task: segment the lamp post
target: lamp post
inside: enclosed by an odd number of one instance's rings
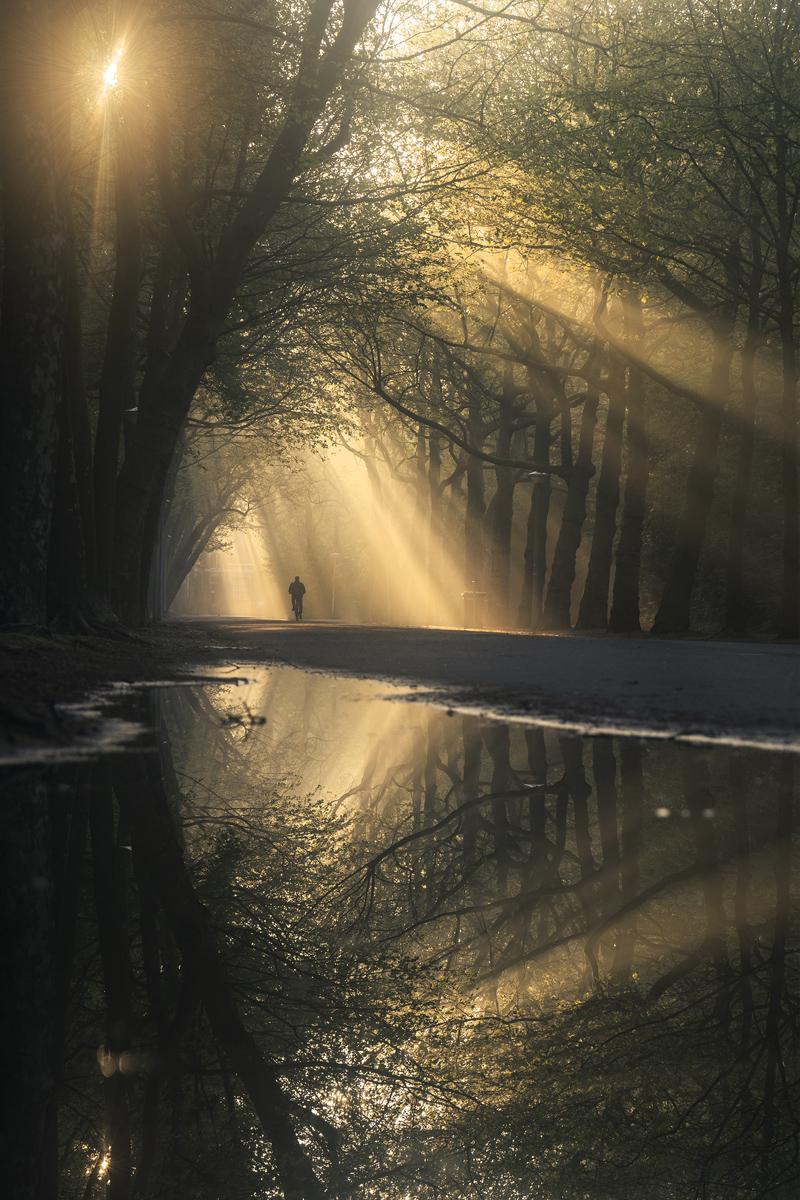
[[[531,591],[531,627],[532,631],[539,627],[542,602],[541,587],[539,582],[541,551],[541,536],[539,516],[540,496],[538,485],[550,479],[550,472],[536,471],[526,472],[534,487],[534,500],[535,510]]]

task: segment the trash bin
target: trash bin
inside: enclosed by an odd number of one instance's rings
[[[464,605],[464,628],[483,628],[486,597],[487,593],[480,591],[466,591],[461,594]]]

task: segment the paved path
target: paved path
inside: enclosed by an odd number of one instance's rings
[[[502,715],[541,719],[588,730],[642,732],[771,746],[782,745],[800,749],[800,647],[790,645],[524,634],[518,633],[248,621],[222,619],[202,624],[216,643],[242,662],[277,661],[304,668],[425,685],[453,707],[479,707]]]

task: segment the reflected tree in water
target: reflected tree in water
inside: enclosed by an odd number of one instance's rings
[[[40,930],[36,964],[17,954],[15,971],[38,987],[37,1006],[15,1010],[33,1063],[13,1169],[30,1197],[365,1197],[701,1197],[790,1195],[796,1175],[796,929],[792,907],[793,757],[578,736],[409,705],[344,701],[325,678],[275,672],[259,695],[240,700],[226,688],[177,688],[137,702],[153,733],[150,747],[86,768],[61,768],[44,781],[16,778],[8,793],[22,811],[38,804],[42,845],[29,859],[47,885],[22,929],[29,947]],[[37,1136],[46,1150],[32,1167]]]

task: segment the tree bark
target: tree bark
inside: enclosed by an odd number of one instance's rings
[[[131,851],[119,846],[115,828],[110,766],[101,764],[94,769],[89,811],[95,900],[107,1017],[106,1045],[102,1048],[101,1068],[103,1072],[106,1122],[105,1143],[108,1160],[107,1178],[109,1200],[129,1200],[132,1175],[131,1127],[128,1103],[128,1081],[123,1070],[122,1056],[130,1051],[132,1036],[133,1000],[133,974],[128,945],[127,898],[127,857]]]
[[[70,405],[66,396],[62,396],[58,409],[57,432],[57,461],[54,502],[47,570],[47,616],[56,626],[76,632],[91,632],[83,614],[88,610],[88,589],[82,514],[76,476]],[[93,541],[93,531],[89,530],[89,536]]]
[[[0,167],[3,243],[2,311],[0,315],[0,394],[4,417],[0,453],[0,623],[44,622],[46,618],[46,579],[56,468],[56,415],[63,388],[63,303],[62,260],[64,232],[57,195],[52,108],[52,50],[50,42],[49,5],[45,0],[5,0],[0,23]]]
[[[536,627],[538,614],[534,613],[534,604],[533,587],[537,540],[540,528],[539,517],[538,491],[542,484],[536,484],[531,487],[531,491],[526,526],[526,535],[524,555],[522,587],[517,617],[517,624],[520,629]]]
[[[92,439],[86,392],[80,286],[78,275],[77,252],[71,189],[72,156],[72,115],[76,68],[74,23],[78,6],[60,6],[53,34],[60,53],[54,57],[53,69],[57,110],[55,125],[55,138],[58,151],[58,200],[64,227],[62,274],[64,297],[64,365],[63,386],[66,403],[63,424],[69,431],[82,546],[82,551],[71,570],[89,594],[80,596],[82,608],[88,608],[97,588],[96,542],[92,469]]]
[[[755,359],[759,338],[759,301],[763,271],[761,244],[758,229],[753,229],[751,236],[753,264],[748,290],[748,314],[747,333],[741,353],[741,376],[742,398],[740,445],[732,504],[727,558],[724,631],[737,633],[744,632],[747,626],[743,573],[746,512],[750,491],[755,443],[755,422],[757,398],[755,387]]]
[[[98,415],[94,453],[94,501],[97,536],[97,558],[98,584],[103,594],[108,594],[111,586],[115,497],[124,409],[135,407],[135,346],[134,339],[141,270],[142,234],[139,214],[138,169],[129,122],[116,113],[114,122],[117,140],[115,195],[115,272],[99,386]]]
[[[416,434],[416,451],[414,469],[414,506],[410,527],[410,540],[413,551],[421,555],[423,551],[424,526],[429,496],[427,485],[426,431],[424,425],[419,425]],[[412,604],[415,597],[415,584],[412,578],[408,578],[405,600],[405,619],[409,620],[411,616]]]
[[[779,155],[777,198],[779,233],[776,249],[779,300],[778,321],[781,340],[782,368],[781,431],[781,467],[783,518],[783,570],[780,619],[780,632],[783,637],[796,639],[800,634],[800,514],[798,510],[798,437],[797,404],[798,363],[795,342],[795,300],[794,283],[798,263],[792,261],[791,246],[796,207],[796,199],[790,213],[791,198],[787,195],[786,166],[787,149],[785,136],[777,138]]]
[[[639,883],[639,848],[643,818],[644,788],[642,742],[637,738],[624,737],[619,740],[620,776],[623,809],[620,839],[620,907],[630,905],[637,894]],[[636,921],[630,918],[617,928],[616,949],[612,970],[613,977],[621,984],[629,983],[631,978],[636,939]]]
[[[724,410],[730,391],[730,370],[734,347],[731,335],[732,317],[730,322],[716,324],[714,328],[714,349],[707,403],[703,412],[697,443],[687,482],[683,512],[663,594],[652,628],[652,633],[685,632],[690,628],[691,598],[713,497],[715,479],[717,472],[717,457]]]
[[[483,741],[492,761],[491,793],[492,797],[491,803],[494,855],[498,874],[497,894],[502,897],[507,894],[509,869],[511,862],[509,839],[509,822],[506,800],[501,797],[512,788],[512,780],[510,762],[510,734],[508,725],[495,723],[483,731]]]
[[[608,629],[613,632],[636,632],[640,630],[640,569],[649,476],[649,464],[645,417],[646,384],[643,372],[631,363],[628,368],[628,381],[626,393],[626,437],[628,461],[619,539],[615,556],[614,582]],[[638,341],[643,335],[642,307],[639,297],[631,295],[625,301],[631,336]]]
[[[752,878],[750,855],[751,842],[746,791],[748,780],[746,756],[736,752],[730,755],[728,773],[733,809],[735,837],[736,887],[733,900],[734,912],[733,923],[737,938],[739,951],[738,974],[738,990],[741,1009],[741,1024],[738,1047],[740,1056],[746,1055],[750,1047],[755,1018],[753,956],[755,938],[748,917],[748,894]]]
[[[88,809],[88,776],[91,768],[83,766],[57,772],[49,791],[54,931],[55,1039],[52,1071],[55,1089],[47,1114],[43,1154],[36,1200],[59,1200],[59,1116],[60,1084],[71,992],[71,979],[77,917],[85,857]]]
[[[530,777],[527,783],[531,790],[529,802],[529,824],[531,840],[530,853],[530,865],[540,867],[547,861],[549,846],[547,839],[547,812],[545,798],[548,770],[546,745],[543,730],[539,728],[526,728],[524,732],[526,744]]]
[[[434,623],[442,621],[443,580],[442,543],[443,534],[442,519],[441,464],[441,449],[438,436],[431,430],[428,437],[429,452],[428,461],[429,514],[427,557],[429,597],[428,602],[429,620]]]
[[[47,787],[23,773],[4,781],[3,810],[3,836],[0,840],[0,918],[4,949],[3,1020],[0,1026],[0,1046],[7,1091],[13,1080],[13,1094],[8,1097],[0,1126],[0,1159],[3,1165],[3,1185],[14,1200],[37,1200],[46,1175],[46,1146],[48,1119],[55,1097],[55,1068],[58,1044],[57,999],[57,949],[54,938],[55,920],[53,876],[51,810]]]
[[[607,629],[610,578],[614,537],[616,533],[616,517],[619,504],[623,421],[625,412],[625,365],[618,355],[610,352],[608,406],[599,478],[597,482],[595,523],[587,575],[581,600],[576,627],[580,629]]]
[[[446,479],[442,487],[447,489],[448,493],[446,506],[443,515],[443,546],[457,544],[459,531],[459,513],[464,503],[463,480],[466,474],[468,461],[471,456],[467,452],[461,451],[456,457],[455,448],[450,447],[451,457],[454,464],[454,469]]]
[[[365,442],[365,451],[363,459],[369,483],[371,507],[370,515],[373,544],[378,553],[373,554],[369,583],[369,598],[367,604],[369,619],[378,623],[386,622],[388,618],[389,592],[385,558],[380,551],[383,541],[385,508],[382,484],[376,461],[374,438],[368,437]]]
[[[776,889],[775,896],[775,921],[770,957],[768,1001],[764,1032],[767,1054],[764,1087],[764,1103],[762,1129],[765,1155],[770,1151],[775,1141],[782,1108],[788,1108],[788,1085],[783,1081],[783,1106],[776,1098],[776,1086],[780,1077],[785,1082],[784,1054],[781,1042],[781,1020],[785,1004],[787,945],[790,929],[792,866],[792,827],[793,823],[795,768],[793,755],[783,755],[780,767],[780,775],[774,868]]]
[[[467,714],[462,717],[462,731],[464,746],[464,763],[463,774],[465,802],[476,801],[480,795],[482,747],[481,734],[481,718]],[[475,857],[480,820],[479,808],[476,803],[465,812],[463,827],[464,853],[468,863],[472,862]]]
[[[518,614],[518,623],[521,628],[538,628],[541,622],[541,606],[547,570],[547,525],[552,487],[549,475],[533,485],[526,530],[526,545],[524,554],[523,583]],[[535,417],[533,459],[534,469],[544,470],[549,466],[552,424],[555,408],[554,397],[551,390],[542,387],[540,374],[529,367],[528,380],[535,399]]]
[[[483,524],[486,512],[484,470],[482,461],[470,453],[467,460],[467,494],[465,524],[464,590],[483,590],[485,565],[484,556]],[[470,442],[479,449],[483,449],[483,429],[478,405],[470,402]]]
[[[491,598],[492,624],[501,628],[507,628],[509,617],[510,564],[514,484],[512,468],[498,465],[495,469],[496,488],[494,500],[491,541]],[[513,379],[507,370],[500,399],[500,424],[497,436],[497,458],[509,458],[513,434]]]
[[[586,502],[591,478],[595,470],[592,460],[595,430],[600,393],[589,388],[584,399],[577,459],[568,479],[568,491],[553,560],[543,614],[543,629],[564,630],[571,628],[571,594],[576,572],[576,562],[586,515]]]
[[[612,739],[608,737],[596,737],[592,744],[592,763],[597,802],[597,815],[602,854],[601,899],[601,921],[606,922],[619,903],[620,875],[620,852],[617,829],[617,810],[616,763]],[[609,974],[613,972],[614,940],[607,937],[601,941],[606,969]]]
[[[583,742],[579,736],[559,736],[559,743],[564,764],[565,782],[573,808],[576,850],[579,863],[581,879],[587,880],[594,874],[594,862],[592,853],[588,804],[592,789],[587,781],[583,761]],[[578,892],[581,909],[584,915],[587,930],[591,929],[595,921],[594,904],[587,885]]]

